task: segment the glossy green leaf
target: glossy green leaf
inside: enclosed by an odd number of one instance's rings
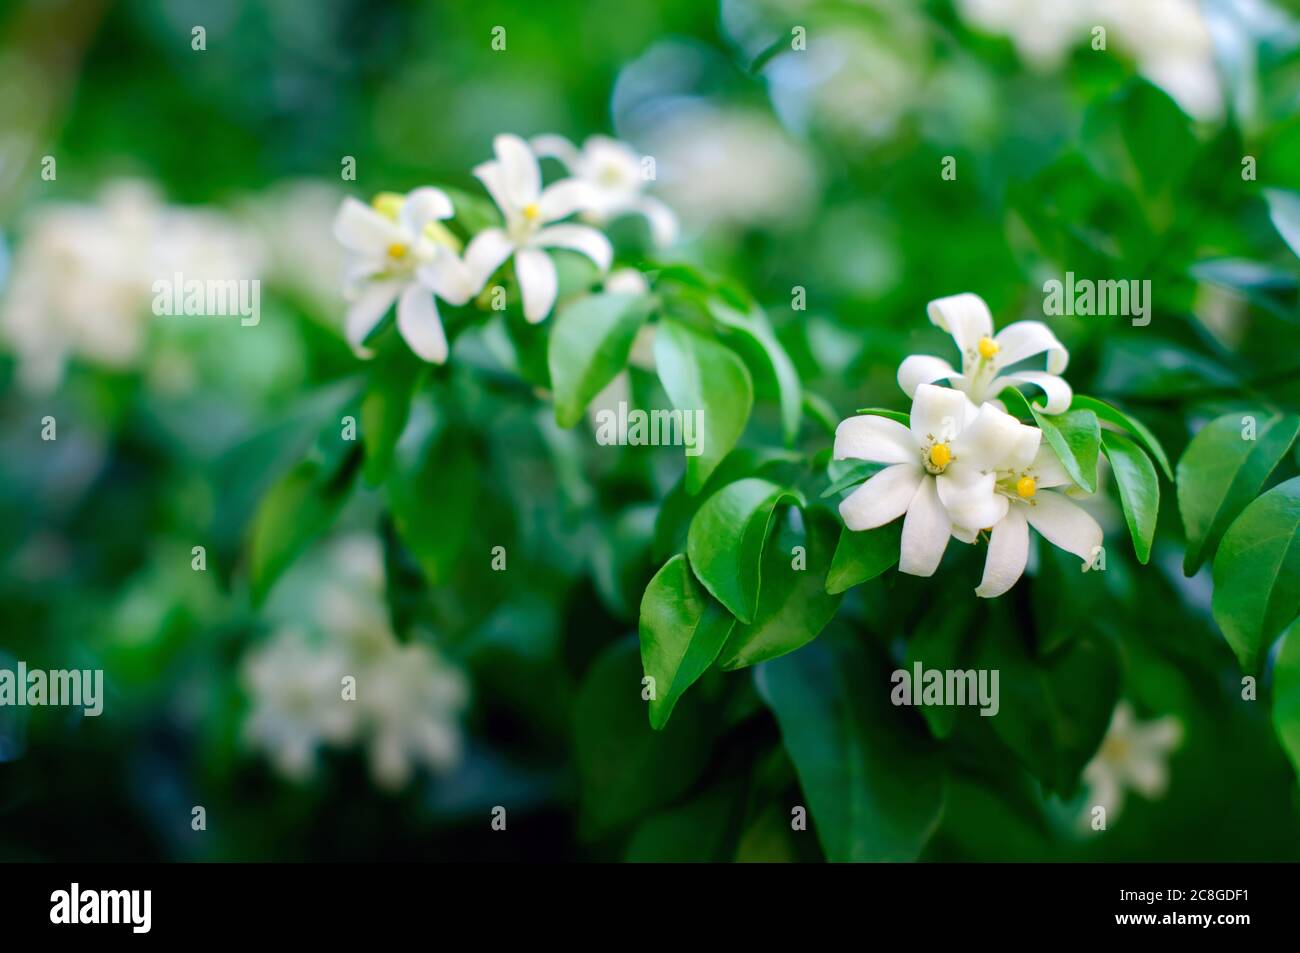
[[[855,459],[832,461],[827,469],[827,475],[832,480],[827,489],[821,494],[821,498],[826,499],[858,485],[883,468],[885,464]]]
[[[678,699],[713,663],[735,625],[735,618],[705,591],[692,574],[684,555],[678,554],[665,564],[647,586],[641,603],[639,628],[641,655],[645,675],[654,679],[654,693],[649,702],[649,718],[653,728],[662,729],[667,722]]]
[[[846,527],[842,528],[825,584],[828,593],[841,593],[852,587],[876,577],[898,563],[900,556],[902,518],[869,531],[853,532]]]
[[[377,486],[385,480],[391,467],[394,450],[408,421],[413,391],[430,366],[411,354],[404,342],[399,341],[400,347],[391,347],[371,361],[367,390],[360,407],[359,430],[365,449],[363,478],[368,485]]]
[[[1246,439],[1250,432],[1246,415],[1229,414],[1212,420],[1195,435],[1177,465],[1177,498],[1188,542],[1184,562],[1184,574],[1193,575],[1214,550],[1229,525],[1257,495],[1300,431],[1300,417],[1291,415],[1254,418],[1254,439]]]
[[[811,814],[814,829],[826,856],[832,862],[911,861],[919,857],[939,823],[945,802],[946,774],[940,755],[913,715],[889,703],[890,677],[888,665],[863,643],[829,636],[756,669],[755,681],[761,695],[776,716],[785,748],[792,759]]]
[[[999,672],[1000,713],[987,719],[994,731],[1025,766],[1050,790],[1068,798],[1075,789],[1080,773],[1103,739],[1119,694],[1120,672],[1116,650],[1110,640],[1087,632],[1040,658],[1030,653],[1024,633],[1011,626],[995,624],[987,627],[976,655],[976,667]]]
[[[745,428],[752,408],[753,388],[750,374],[743,361],[729,348],[677,322],[669,320],[661,324],[656,335],[655,356],[658,373],[673,406],[685,413],[702,412],[701,432],[696,434],[697,446],[686,456],[686,487],[690,494],[698,493],[709,476],[735,445]]]
[[[1300,775],[1300,620],[1291,625],[1284,637],[1273,670],[1273,689],[1272,718],[1276,733],[1296,772]]]
[[[1108,403],[1092,397],[1075,393],[1071,403],[1070,410],[1091,410],[1100,421],[1120,427],[1136,438],[1141,445],[1151,456],[1170,481],[1175,478],[1167,455],[1162,446],[1152,432],[1141,422]]]
[[[581,419],[589,403],[624,368],[637,333],[649,312],[651,299],[644,295],[618,294],[594,294],[581,297],[559,309],[553,317],[548,350],[548,366],[554,394],[556,419],[561,427],[571,427]]]
[[[733,337],[738,350],[749,365],[758,397],[775,400],[780,408],[783,435],[786,445],[792,445],[800,428],[803,403],[802,386],[799,375],[791,359],[768,325],[766,318],[761,311],[751,316],[715,300],[710,309],[714,317]]]
[[[696,513],[688,530],[687,549],[691,567],[706,589],[744,623],[752,622],[759,600],[761,558],[777,504],[783,499],[803,505],[802,497],[787,488],[760,478],[746,478],[727,485],[707,499]]]
[[[1132,441],[1118,433],[1107,431],[1102,433],[1102,445],[1113,471],[1119,491],[1120,498],[1139,562],[1146,564],[1149,560],[1156,526],[1160,495],[1158,479],[1154,465],[1145,452]]]
[[[906,412],[897,411],[884,408],[873,407],[869,408],[858,409],[854,412],[858,415],[873,415],[885,417],[900,423],[906,427],[910,427],[910,415]]]
[[[1213,563],[1214,594],[1212,604],[1213,614],[1244,670],[1257,671],[1261,655],[1276,637],[1300,615],[1300,477],[1295,477],[1269,490],[1246,507],[1225,533]]]
[[[273,485],[261,502],[252,523],[249,551],[249,573],[253,601],[260,604],[281,574],[310,542],[330,526],[350,494],[362,461],[362,449],[358,445],[333,464],[312,458],[301,461]]]
[[[464,435],[454,432],[443,434],[412,428],[404,437],[397,450],[396,464],[387,484],[387,495],[394,526],[403,543],[411,551],[430,585],[444,585],[451,578],[473,523],[479,487],[479,468],[473,449]]]
[[[825,582],[839,523],[828,510],[817,508],[803,513],[804,531],[796,528],[792,513],[782,520],[763,552],[762,585],[752,623],[737,625],[719,656],[719,665],[726,670],[736,669],[772,659],[793,651],[814,639],[835,615],[841,597],[826,593]]]
[[[1044,438],[1060,460],[1072,480],[1087,492],[1096,492],[1097,463],[1100,445],[1100,429],[1097,417],[1091,410],[1072,410],[1059,415],[1044,414],[1031,404],[1031,410],[1034,418],[1043,432]]]
[[[1264,193],[1268,206],[1271,220],[1278,232],[1295,255],[1300,256],[1300,193],[1281,189],[1265,189]]]

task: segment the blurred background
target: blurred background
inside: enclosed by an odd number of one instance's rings
[[[654,527],[683,465],[670,449],[598,448],[584,427],[561,431],[547,406],[493,361],[489,336],[464,334],[414,410],[398,454],[439,432],[438,477],[413,487],[362,486],[260,606],[249,595],[246,542],[257,503],[374,378],[342,340],[341,256],[330,229],[340,199],[437,184],[478,192],[471,173],[498,133],[619,136],[656,159],[656,192],[682,219],[682,240],[663,256],[739,282],[761,301],[808,385],[842,417],[858,406],[905,407],[894,377],[900,359],[917,350],[953,356],[923,310],[928,299],[970,290],[987,299],[998,323],[1042,316],[1042,282],[1065,274],[1152,280],[1155,317],[1144,329],[1113,318],[1053,318],[1076,390],[1118,401],[1148,423],[1175,457],[1204,420],[1243,407],[1300,405],[1296,257],[1273,226],[1261,187],[1300,189],[1300,24],[1295,10],[1261,0],[952,0],[377,3],[354,0],[11,0],[0,13],[0,662],[105,670],[105,711],[0,708],[0,859],[667,859],[818,860],[822,848],[786,828],[798,781],[748,672],[708,675],[659,736],[619,679],[640,679],[635,636],[639,595],[666,553]],[[1103,839],[1077,836],[1073,804],[1045,796],[995,756],[954,766],[944,816],[925,859],[1300,859],[1296,775],[1274,738],[1266,706],[1242,703],[1239,671],[1209,612],[1209,571],[1184,579],[1180,524],[1168,485],[1151,565],[1116,552],[1102,588],[1019,608],[1046,621],[1081,618],[1121,646],[1124,696],[1141,717],[1174,716],[1183,732],[1163,798],[1131,797]],[[174,274],[262,280],[261,322],[151,314],[152,282]],[[830,637],[888,640],[913,631],[935,594],[908,580],[873,582],[846,600]],[[444,585],[433,585],[393,528],[393,493],[441,493]],[[367,688],[351,706],[323,702],[347,674]],[[768,406],[746,440],[759,445],[778,430]],[[799,447],[814,454],[830,439],[807,427]],[[507,809],[508,834],[490,830],[493,807]],[[507,572],[490,569],[494,545],[510,552]]]

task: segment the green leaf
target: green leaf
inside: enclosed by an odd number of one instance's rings
[[[806,531],[800,532],[793,524],[793,510],[781,523],[763,553],[762,584],[753,622],[736,626],[718,658],[723,670],[732,670],[772,659],[793,651],[814,639],[834,616],[841,596],[826,593],[825,583],[839,521],[826,509],[813,509],[802,514]]]
[[[1255,440],[1245,439],[1245,417],[1241,414],[1229,414],[1212,420],[1194,436],[1177,465],[1177,497],[1188,542],[1183,572],[1191,577],[1211,554],[1229,525],[1257,495],[1300,431],[1300,417],[1292,415],[1276,416],[1256,422]]]
[[[858,415],[873,415],[885,417],[900,423],[910,428],[910,416],[908,413],[882,408],[873,407],[869,408],[859,409],[854,412]]]
[[[1085,633],[1039,659],[1029,653],[1024,634],[1010,625],[994,624],[987,626],[976,659],[976,667],[999,671],[1000,713],[988,719],[994,731],[1015,754],[1020,761],[1052,791],[1066,797],[1071,796],[1080,773],[1103,739],[1119,694],[1120,674],[1118,656],[1112,643],[1104,637]]]
[[[430,427],[419,429],[412,427],[399,445],[396,456],[396,465],[387,483],[387,495],[394,526],[404,545],[411,551],[430,585],[443,585],[451,578],[473,522],[481,475],[472,447],[464,435],[453,431],[439,434]]]
[[[1272,713],[1273,723],[1279,739],[1298,774],[1300,774],[1300,623],[1291,625],[1283,640],[1282,645],[1273,669],[1273,692]]]
[[[572,427],[580,420],[589,403],[625,366],[636,334],[649,312],[651,299],[645,295],[615,294],[595,294],[581,297],[558,310],[554,317],[549,340],[548,364],[554,395],[556,419],[561,427]]]
[[[1269,209],[1270,217],[1275,227],[1293,253],[1300,257],[1300,193],[1279,189],[1265,189],[1264,193]]]
[[[758,396],[767,399],[774,399],[780,407],[783,434],[786,445],[793,445],[800,427],[803,402],[802,386],[798,372],[785,349],[774,335],[761,311],[747,315],[718,301],[713,301],[710,308],[712,315],[734,337],[739,352],[750,367]]]
[[[1135,437],[1143,447],[1159,465],[1166,477],[1172,482],[1174,475],[1166,453],[1156,437],[1142,422],[1130,416],[1112,405],[1093,397],[1075,393],[1073,397],[1070,410],[1092,410],[1100,421],[1120,427]]]
[[[823,500],[861,483],[884,468],[885,464],[855,459],[831,461],[826,473],[832,482],[820,496]]]
[[[1214,591],[1211,610],[1244,670],[1256,672],[1261,654],[1271,641],[1300,615],[1300,476],[1275,486],[1246,507],[1225,533],[1213,563]]]
[[[641,663],[635,639],[626,639],[613,644],[592,663],[574,699],[572,711],[573,745],[579,783],[582,820],[585,835],[598,837],[635,820],[669,802],[688,790],[708,763],[711,740],[709,726],[687,700],[678,706],[672,724],[661,731],[653,731],[647,723],[641,693]]]
[[[1107,431],[1102,434],[1103,448],[1112,466],[1124,511],[1139,562],[1145,565],[1149,560],[1156,526],[1160,493],[1155,467],[1145,452],[1132,441],[1117,433]]]
[[[909,670],[914,671],[915,664],[920,663],[922,670],[961,670],[960,658],[973,629],[972,622],[978,607],[978,600],[964,599],[950,604],[936,603],[922,617],[907,645],[906,659]],[[958,711],[955,705],[922,705],[919,710],[936,738],[946,738],[952,733]],[[914,685],[918,692],[922,686]]]
[[[720,603],[711,598],[695,579],[684,555],[677,554],[665,564],[647,586],[641,603],[639,628],[641,655],[645,675],[654,679],[655,692],[649,703],[649,718],[653,728],[662,729],[667,722],[678,699],[713,663],[736,622]]]
[[[336,517],[350,493],[361,462],[362,450],[357,445],[333,465],[314,458],[303,460],[291,469],[270,489],[260,504],[252,523],[249,556],[249,568],[252,597],[255,604],[262,603],[277,579],[313,538],[327,529]]]
[[[394,450],[408,421],[413,392],[430,366],[411,354],[405,343],[399,340],[400,346],[385,349],[370,363],[368,388],[360,407],[359,429],[365,448],[364,481],[371,486],[377,486],[385,480],[391,467]]]
[[[1065,468],[1072,480],[1088,493],[1095,492],[1098,456],[1100,444],[1100,429],[1097,417],[1092,410],[1072,410],[1059,415],[1048,415],[1040,412],[1037,407],[1031,405],[1031,411],[1045,438]]]
[[[826,581],[826,592],[831,593],[841,593],[852,587],[876,577],[897,563],[900,557],[902,518],[875,529],[857,532],[842,528]]]
[[[746,478],[727,485],[707,499],[697,512],[688,529],[687,550],[691,567],[706,589],[744,623],[752,623],[759,599],[761,558],[777,502],[786,499],[803,504],[802,498],[792,490],[759,478]]]
[[[752,408],[753,388],[750,373],[740,358],[727,347],[677,322],[669,320],[661,323],[656,335],[655,356],[659,376],[674,407],[685,413],[702,411],[703,419],[695,450],[686,457],[686,485],[688,493],[698,493],[709,476],[736,443],[744,430]]]
[[[813,825],[828,861],[838,862],[911,861],[918,857],[941,821],[947,781],[943,763],[934,744],[919,729],[915,718],[889,703],[890,683],[887,665],[861,644],[829,636],[756,669],[755,686],[778,720],[784,745],[792,760],[813,819]]]

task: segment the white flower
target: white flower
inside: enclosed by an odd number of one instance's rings
[[[1081,820],[1081,826],[1086,828],[1091,817],[1091,809],[1098,806],[1105,808],[1107,822],[1112,822],[1122,809],[1127,789],[1132,789],[1148,799],[1156,799],[1163,796],[1169,781],[1168,763],[1171,755],[1181,744],[1183,735],[1182,723],[1176,718],[1169,716],[1143,723],[1136,720],[1132,707],[1122,700],[1116,707],[1108,730],[1097,753],[1084,769],[1083,779],[1088,789],[1086,808]]]
[[[603,225],[620,216],[631,213],[643,215],[649,224],[654,242],[661,247],[671,245],[676,237],[678,228],[675,214],[663,203],[643,193],[649,180],[644,170],[643,158],[627,143],[605,136],[590,136],[580,150],[564,137],[557,135],[543,135],[530,140],[536,156],[557,158],[575,178],[591,185],[595,196],[595,206],[581,217],[598,225]]]
[[[853,458],[888,464],[840,503],[840,513],[849,530],[860,531],[885,525],[905,513],[901,543],[900,570],[914,575],[929,576],[936,570],[955,526],[968,531],[995,525],[1005,516],[1010,502],[995,490],[996,470],[1015,461],[1030,462],[1040,434],[987,402],[977,410],[962,392],[929,384],[917,386],[908,427],[886,417],[863,415],[844,420],[836,430],[834,459]]]
[[[452,203],[442,190],[427,187],[414,190],[405,197],[386,192],[378,195],[372,208],[350,197],[345,199],[334,222],[335,237],[353,256],[346,273],[349,304],[346,320],[346,336],[354,348],[362,351],[362,343],[396,300],[398,330],[413,352],[426,361],[444,363],[448,355],[448,344],[435,301],[435,295],[455,305],[464,304],[475,291],[467,268],[456,255],[456,239],[438,222],[453,215]]]
[[[898,369],[898,383],[908,396],[913,396],[919,384],[947,380],[976,403],[992,400],[1006,387],[1030,384],[1039,387],[1047,397],[1043,412],[1056,415],[1069,409],[1072,398],[1071,388],[1060,375],[1068,365],[1068,353],[1046,325],[1036,321],[1021,321],[1010,324],[994,335],[989,308],[980,297],[969,292],[931,301],[927,308],[930,321],[953,336],[961,354],[961,372],[956,371],[947,361],[928,355],[912,355],[904,360]],[[1013,365],[1045,352],[1047,371],[1013,369]]]
[[[1008,591],[1024,572],[1028,554],[1028,530],[1031,526],[1050,543],[1091,563],[1103,541],[1103,531],[1092,516],[1065,495],[1065,489],[1073,484],[1056,455],[1048,445],[1039,445],[1031,463],[1025,466],[1011,465],[999,470],[995,488],[1010,504],[1003,518],[992,526],[983,576],[975,594],[990,599]],[[974,534],[954,528],[954,535],[966,542],[975,542]],[[1028,427],[1040,437],[1042,432]]]
[[[312,643],[298,628],[285,628],[247,656],[242,667],[243,682],[250,695],[251,709],[244,726],[245,737],[251,745],[264,750],[278,770],[294,780],[303,780],[314,772],[319,748],[327,743],[341,744],[351,739],[358,726],[359,709],[342,697],[342,678],[349,673],[349,658],[341,645],[332,642]]]
[[[553,224],[578,212],[599,208],[599,197],[588,183],[575,179],[560,180],[543,189],[537,159],[525,141],[514,135],[498,135],[494,141],[496,159],[480,165],[473,171],[489,192],[504,216],[505,228],[488,228],[473,238],[464,257],[480,287],[496,269],[513,256],[526,320],[537,324],[550,313],[557,295],[557,275],[554,263],[544,248],[562,248],[579,252],[590,258],[603,272],[609,268],[613,253],[608,239],[596,229],[575,223]]]

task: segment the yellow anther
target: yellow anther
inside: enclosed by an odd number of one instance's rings
[[[522,209],[522,213],[525,219],[531,221],[536,220],[540,215],[540,206],[536,203],[529,203]]]
[[[378,212],[391,220],[396,221],[402,206],[405,200],[403,196],[397,193],[389,192],[380,192],[372,199],[372,207]]]
[[[395,260],[400,260],[405,258],[408,252],[408,248],[406,244],[400,242],[396,242],[388,245],[387,252],[390,257]]]
[[[438,221],[429,221],[424,228],[424,235],[435,243],[443,245],[458,253],[462,250],[462,243],[448,228]]]
[[[947,466],[952,458],[950,447],[946,444],[942,443],[937,443],[932,445],[929,451],[929,462],[935,468],[941,470]]]
[[[980,338],[977,348],[981,358],[988,360],[994,357],[1000,351],[1000,346],[990,337],[985,336]]]
[[[1023,476],[1016,482],[1016,492],[1021,498],[1028,499],[1032,498],[1036,492],[1036,482],[1035,478],[1028,476]]]

